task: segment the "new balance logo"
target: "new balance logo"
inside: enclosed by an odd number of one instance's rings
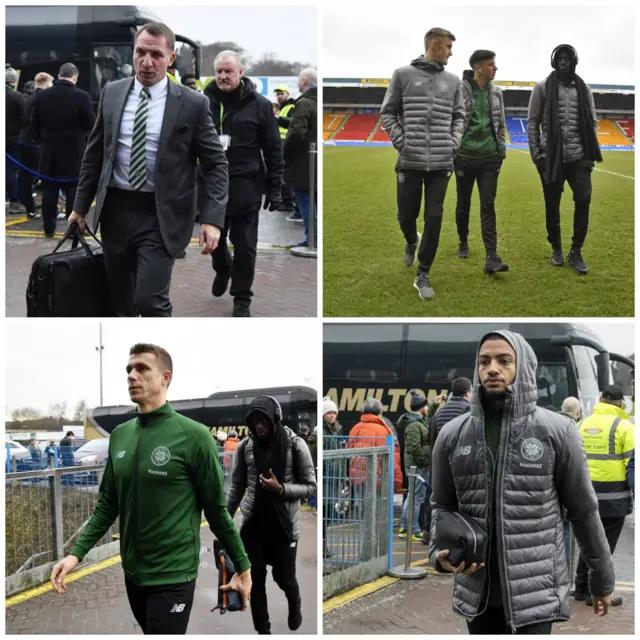
[[[456,451],[456,456],[465,456],[470,455],[471,451],[471,446],[460,446]]]
[[[171,613],[182,613],[184,610],[186,606],[185,604],[174,604],[170,612]]]

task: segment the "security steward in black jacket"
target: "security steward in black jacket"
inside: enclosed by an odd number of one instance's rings
[[[52,87],[36,93],[31,124],[35,133],[41,141],[39,170],[43,175],[63,181],[43,180],[43,191],[42,214],[45,237],[54,237],[56,225],[58,194],[60,188],[66,193],[66,210],[67,218],[72,213],[75,198],[77,183],[67,181],[79,177],[87,136],[93,127],[95,118],[89,93],[75,86],[79,75],[77,67],[71,63],[66,63],[61,66],[59,74]]]
[[[215,77],[207,86],[204,93],[210,100],[212,118],[229,162],[229,195],[224,228],[218,247],[212,253],[213,268],[216,273],[211,292],[216,298],[224,295],[231,280],[230,294],[234,297],[233,316],[238,317],[249,317],[257,250],[259,212],[262,206],[263,187],[267,194],[263,207],[273,212],[281,207],[281,187],[283,171],[282,144],[276,118],[270,101],[256,92],[254,84],[242,74],[244,70],[237,53],[233,51],[220,52],[214,61]],[[234,254],[232,259],[227,243],[228,235],[234,247]]]

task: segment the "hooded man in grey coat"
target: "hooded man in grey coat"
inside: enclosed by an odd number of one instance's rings
[[[300,535],[300,501],[314,496],[316,492],[316,481],[314,465],[306,442],[282,423],[283,416],[280,404],[271,396],[259,396],[250,405],[246,420],[250,435],[239,444],[227,502],[228,511],[233,517],[239,505],[243,516],[240,534],[251,562],[252,591],[250,603],[254,627],[259,634],[269,634],[271,629],[267,605],[266,586],[267,567],[271,564],[273,579],[285,593],[289,608],[288,625],[291,630],[297,630],[302,624],[300,589],[296,578],[297,545]]]
[[[608,612],[615,583],[614,567],[602,524],[598,514],[598,502],[591,483],[582,441],[573,420],[537,406],[538,392],[536,379],[537,359],[531,347],[520,334],[501,330],[486,334],[479,345],[470,412],[459,416],[445,426],[437,438],[432,457],[432,530],[430,550],[430,561],[438,571],[455,573],[453,610],[466,618],[470,634],[550,634],[553,622],[569,620],[570,614],[570,582],[563,537],[562,507],[571,523],[583,557],[587,560],[594,611],[601,616]],[[439,521],[446,511],[454,511],[471,520],[486,533],[486,560],[467,568],[463,562],[455,568],[447,559],[450,549],[437,548]]]
[[[433,27],[425,36],[425,54],[414,60],[408,65],[395,70],[390,81],[380,112],[382,122],[399,156],[396,164],[397,184],[398,220],[406,241],[404,263],[406,267],[412,267],[417,253],[419,264],[414,284],[422,299],[431,299],[435,294],[428,276],[438,248],[446,191],[453,169],[453,159],[461,144],[465,121],[465,108],[461,81],[457,76],[444,70],[451,55],[455,36],[449,31]],[[424,236],[417,232],[417,222],[422,204],[423,190],[425,195],[425,213]]]

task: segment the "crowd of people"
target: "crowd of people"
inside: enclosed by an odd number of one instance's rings
[[[474,50],[462,79],[445,70],[456,38],[447,29],[433,28],[426,33],[424,40],[425,54],[393,72],[380,112],[382,122],[398,154],[396,166],[397,180],[398,221],[406,242],[404,264],[409,267],[419,260],[414,286],[423,300],[436,295],[429,276],[439,245],[445,195],[452,173],[456,176],[457,201],[455,214],[459,243],[458,258],[467,259],[470,251],[468,240],[471,199],[474,186],[478,186],[482,238],[486,252],[485,273],[492,274],[510,270],[498,254],[495,202],[500,171],[506,156],[506,125],[504,101],[501,90],[492,83],[497,71],[495,52],[485,49]],[[582,249],[587,235],[591,197],[591,175],[595,162],[603,162],[596,133],[597,121],[593,92],[577,74],[578,54],[572,45],[562,44],[551,53],[551,74],[533,88],[529,104],[527,131],[531,158],[540,176],[545,203],[547,238],[552,250],[550,263],[560,268],[564,263],[560,222],[560,205],[565,182],[571,187],[574,201],[573,235],[567,261],[578,274],[587,274],[587,268],[582,256]],[[424,193],[425,207],[423,234],[416,230]]]
[[[338,406],[328,397],[323,400],[323,432],[325,449],[356,449],[342,479],[352,485],[360,481],[354,462],[358,447],[384,446],[389,436],[394,438],[394,493],[400,493],[411,468],[415,467],[413,522],[408,522],[409,502],[405,495],[398,535],[429,546],[430,564],[439,572],[455,574],[453,609],[467,620],[469,633],[551,633],[552,623],[570,619],[570,596],[593,607],[596,614],[605,615],[611,606],[621,606],[623,598],[615,594],[615,575],[612,557],[627,515],[632,512],[635,487],[634,426],[624,408],[623,390],[615,383],[603,390],[592,414],[584,418],[579,399],[567,396],[559,408],[538,406],[537,359],[530,345],[517,333],[500,330],[485,334],[478,346],[474,382],[466,378],[453,379],[449,396],[441,395],[431,405],[421,391],[411,391],[410,411],[400,417],[395,428],[383,414],[383,404],[373,397],[365,400],[359,422],[346,435],[338,421]],[[452,563],[447,558],[453,550],[442,546],[439,541],[467,535],[465,528],[479,531],[482,560]],[[327,527],[332,524],[337,496],[324,478],[323,556],[329,558],[333,552],[327,543]],[[570,592],[570,541],[573,534],[579,549],[574,590]],[[402,433],[404,470],[400,465],[398,430]],[[451,513],[458,514],[456,531],[451,532]]]
[[[95,115],[89,94],[76,86],[80,71],[71,61],[61,65],[57,80],[42,72],[36,76],[34,93],[27,97],[17,91],[18,73],[9,66],[6,70],[7,169],[6,210],[15,213],[23,207],[29,217],[36,217],[33,171],[40,177],[42,188],[42,215],[44,236],[53,239],[60,217],[84,230],[85,220],[95,201],[93,220],[94,232],[100,227],[111,305],[116,316],[171,316],[172,308],[169,292],[174,261],[185,256],[196,222],[200,222],[200,244],[203,254],[211,254],[214,273],[212,295],[219,298],[229,290],[234,302],[233,316],[249,317],[257,255],[259,211],[288,211],[304,223],[305,239],[296,246],[308,247],[310,198],[317,204],[317,179],[311,195],[311,162],[316,162],[310,145],[317,142],[317,70],[304,68],[298,78],[299,98],[291,100],[287,86],[279,86],[274,93],[281,110],[276,117],[271,101],[257,92],[236,51],[221,51],[214,60],[215,76],[200,93],[194,74],[176,75],[175,35],[164,23],[150,23],[137,30],[131,76],[105,83]],[[58,213],[59,192],[65,193],[66,213]],[[313,247],[317,247],[317,205],[314,209]],[[234,244],[233,256],[226,240]]]

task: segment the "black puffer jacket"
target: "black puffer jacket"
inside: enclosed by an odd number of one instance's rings
[[[256,92],[254,83],[248,78],[243,77],[240,86],[234,92],[221,92],[213,79],[206,87],[204,93],[209,99],[212,118],[218,134],[230,136],[230,145],[226,153],[229,166],[229,197],[226,211],[227,215],[256,212],[261,209],[263,192],[280,197],[283,170],[282,143],[278,126],[271,102]]]
[[[515,382],[508,387],[495,478],[487,477],[484,416],[476,367],[470,414],[459,416],[445,426],[437,439],[432,460],[432,541],[436,538],[440,510],[456,510],[470,517],[488,532],[492,518],[493,491],[497,491],[498,510],[495,520],[503,602],[507,622],[513,630],[537,622],[568,620],[570,616],[569,575],[565,554],[561,508],[565,507],[583,556],[589,567],[589,584],[592,595],[604,596],[612,593],[615,585],[614,567],[598,511],[598,504],[590,478],[581,437],[572,420],[537,406],[536,355],[521,335],[507,331],[491,331],[502,335],[516,351],[517,371]],[[489,572],[486,567],[470,575],[455,575],[453,609],[469,620],[485,611]],[[432,565],[440,570],[436,557],[438,551],[432,543],[429,550]]]
[[[430,425],[430,442],[432,450],[438,435],[444,426],[449,422],[460,415],[469,412],[470,408],[470,402],[464,397],[450,395],[447,400],[436,413],[432,419]]]
[[[289,443],[284,480],[279,479],[284,488],[283,500],[292,523],[293,539],[298,541],[300,534],[300,500],[314,496],[317,490],[314,464],[307,443],[286,426],[280,426],[285,432]],[[227,506],[232,517],[240,506],[244,524],[251,519],[255,501],[258,478],[258,473],[254,457],[254,437],[250,430],[249,435],[238,445],[232,477],[231,485],[227,498]],[[269,417],[274,425],[276,420],[274,413],[270,410]],[[263,413],[268,414],[260,408]]]
[[[25,104],[24,96],[6,84],[6,127],[5,132],[7,145],[16,145],[23,123]]]

